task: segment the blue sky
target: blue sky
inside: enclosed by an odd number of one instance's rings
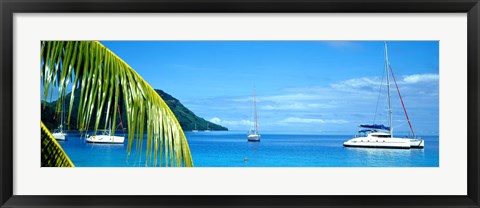
[[[252,98],[254,86],[256,88],[259,123],[259,131],[270,132],[326,133],[354,134],[361,123],[388,123],[386,92],[385,84],[381,87],[385,64],[383,41],[183,41],[102,41],[102,43],[124,60],[155,88],[163,90],[175,97],[199,116],[227,127],[231,130],[248,131],[252,122]],[[413,126],[417,134],[438,134],[438,113],[439,43],[435,41],[389,41],[388,46],[389,61],[392,66]],[[405,134],[409,130],[393,81],[391,85],[394,133]]]

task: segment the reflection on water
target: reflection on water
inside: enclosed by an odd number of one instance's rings
[[[416,155],[420,153],[423,154],[424,150],[425,149],[398,149],[378,148],[364,148],[348,147],[350,148],[345,148],[346,151],[350,151],[360,155],[369,155],[376,156],[395,157],[404,156],[406,157],[412,155]]]
[[[405,166],[413,166],[409,164],[412,163],[422,166],[424,164],[425,158],[424,149],[393,149],[371,148],[344,148],[348,155],[354,155],[355,159],[350,159],[350,162],[358,162],[358,164],[352,164],[351,166],[381,167],[392,166],[388,164],[396,164],[396,166],[404,167]]]

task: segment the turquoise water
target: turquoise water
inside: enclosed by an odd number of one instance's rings
[[[343,142],[351,138],[351,135],[311,135],[289,134],[261,134],[261,142],[247,142],[246,133],[242,132],[186,132],[189,145],[195,167],[439,167],[439,136],[423,136],[425,143],[425,149],[385,149],[363,148],[346,148],[342,146]],[[146,167],[141,157],[135,158],[135,150],[132,155],[127,161],[126,152],[126,144],[96,144],[86,143],[78,133],[70,132],[67,141],[58,141],[62,146],[73,162],[76,167]]]

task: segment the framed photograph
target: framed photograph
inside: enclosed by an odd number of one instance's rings
[[[479,207],[478,134],[479,7],[478,0],[458,1],[314,1],[302,2],[271,0],[250,2],[238,1],[187,1],[175,2],[158,0],[141,2],[125,1],[68,2],[64,1],[2,1],[1,82],[2,114],[0,207],[31,207],[70,206],[93,207],[111,206],[188,207],[332,207],[387,206],[410,207]]]

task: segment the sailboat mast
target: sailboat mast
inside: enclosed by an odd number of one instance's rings
[[[386,74],[387,90],[388,103],[389,119],[389,132],[391,137],[393,137],[393,133],[392,128],[393,128],[392,123],[392,115],[391,102],[390,89],[389,76],[388,67],[389,65],[387,48],[387,44],[388,43],[384,42],[384,47],[385,53],[384,51],[385,57],[385,70]]]
[[[65,103],[62,98],[62,108],[61,115],[62,113],[61,118],[61,127],[60,131],[63,132],[64,118],[65,104]]]
[[[258,118],[256,108],[256,92],[254,87],[254,102],[253,100],[254,104],[253,102],[254,106],[254,110],[255,122],[255,134],[258,134]]]
[[[112,128],[112,120],[111,119],[108,121],[109,125],[109,134],[112,135],[111,133],[113,132],[111,132]]]

